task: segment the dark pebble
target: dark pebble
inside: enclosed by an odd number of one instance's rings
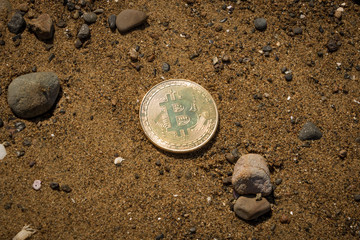
[[[67,25],[65,21],[61,19],[57,21],[56,25],[60,28],[65,28]]]
[[[17,131],[18,132],[19,132],[25,129],[26,127],[25,123],[21,121],[17,122],[14,124],[14,125]]]
[[[355,68],[357,71],[360,71],[360,65],[356,65]]]
[[[322,26],[319,26],[319,31],[320,33],[324,33],[324,28],[323,30]]]
[[[90,36],[90,30],[88,25],[87,24],[83,24],[80,29],[77,36],[79,39],[83,41],[89,38]]]
[[[195,234],[196,232],[196,228],[194,227],[190,228],[189,230],[191,234]]]
[[[310,122],[306,122],[301,130],[300,130],[298,138],[303,141],[308,140],[317,140],[321,138],[322,137],[322,133],[321,131],[314,123]]]
[[[4,205],[4,209],[7,210],[11,209],[12,205],[12,204],[13,203],[9,202]]]
[[[69,193],[73,190],[67,185],[63,185],[62,187],[61,185],[61,190],[67,193]]]
[[[163,233],[159,234],[161,235],[156,236],[155,240],[156,238],[156,240],[160,240],[164,238],[165,237]]]
[[[32,72],[37,72],[37,67],[35,65],[32,69]]]
[[[319,52],[317,53],[318,57],[323,57],[323,52]]]
[[[334,52],[338,50],[339,48],[339,44],[334,39],[330,39],[327,44],[328,51],[330,52]]]
[[[287,70],[287,67],[283,67],[282,66],[281,71],[284,75]]]
[[[26,24],[26,23],[22,15],[18,12],[16,12],[12,17],[10,21],[8,22],[7,26],[10,32],[16,34],[20,33],[25,30]]]
[[[354,196],[354,200],[357,202],[360,202],[360,194],[355,194]]]
[[[254,20],[254,24],[256,29],[260,31],[265,31],[267,27],[267,20],[263,18],[258,18]]]
[[[72,2],[68,2],[66,5],[68,10],[71,11],[75,10],[75,4]]]
[[[262,52],[271,52],[272,51],[272,47],[268,45],[266,46],[264,46],[262,50],[264,51]]]
[[[346,150],[342,150],[339,152],[339,156],[341,159],[345,159],[347,156],[347,151]]]
[[[53,53],[51,53],[48,59],[49,64],[55,57],[55,54]]]
[[[295,35],[301,35],[303,31],[302,28],[298,27],[296,28],[294,28],[293,31]]]
[[[116,30],[116,15],[110,15],[108,19],[108,23],[111,30],[114,31]]]
[[[291,73],[285,75],[285,80],[289,82],[290,81],[292,81],[293,77]]]
[[[60,190],[60,185],[59,184],[55,182],[51,182],[50,184],[50,188],[53,190]]]
[[[5,41],[4,40],[0,40],[0,45],[3,46],[5,45]]]
[[[169,64],[165,62],[164,64],[163,62],[162,69],[165,73],[166,72],[170,71],[170,65]]]
[[[36,162],[35,161],[31,161],[29,164],[29,166],[31,169],[34,165],[35,167]]]
[[[83,43],[82,42],[80,39],[76,39],[75,44],[74,44],[77,49],[81,48]]]
[[[4,126],[4,123],[2,119],[0,117],[0,128]]]
[[[282,179],[276,179],[275,182],[276,185],[280,185],[282,183]]]
[[[235,124],[234,122],[235,126],[239,127],[243,127],[242,126],[240,122],[235,122]]]
[[[13,37],[12,38],[12,39],[14,42],[17,41],[17,40],[22,38],[21,34],[18,34]]]
[[[30,141],[32,140],[26,139],[23,141],[23,145],[26,146],[31,146],[32,142]]]

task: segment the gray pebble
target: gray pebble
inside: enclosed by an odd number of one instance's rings
[[[282,66],[281,71],[283,74],[287,71],[287,67],[283,67]]]
[[[271,52],[272,51],[272,47],[268,45],[266,46],[264,46],[262,50],[264,51],[262,52]]]
[[[258,18],[254,20],[254,24],[256,29],[260,31],[265,31],[267,27],[267,20],[263,18]]]
[[[189,228],[191,229],[189,230],[191,234],[195,234],[196,232],[196,228],[195,227],[191,227],[193,228]]]
[[[23,145],[26,146],[31,146],[32,142],[30,141],[32,140],[26,139],[23,141]]]
[[[293,29],[294,34],[297,35],[301,35],[303,31],[302,28],[298,27],[297,27]]]
[[[88,12],[90,13],[85,13],[83,16],[84,20],[87,24],[91,24],[96,22],[97,18],[97,15],[93,12]]]
[[[2,119],[0,117],[0,128],[4,126],[4,123]]]
[[[76,39],[75,44],[74,44],[77,49],[81,48],[82,44],[83,44],[80,39]]]
[[[22,15],[18,12],[16,12],[12,17],[10,21],[8,22],[7,26],[10,32],[16,34],[20,33],[25,29],[26,25],[26,23]]]
[[[291,73],[289,73],[285,75],[285,80],[289,82],[290,81],[292,81],[293,77]]]
[[[282,183],[282,179],[276,179],[275,182],[276,185],[280,185]]]
[[[104,11],[104,9],[97,9],[93,12],[96,14],[102,14]]]
[[[116,15],[110,15],[108,18],[108,23],[111,30],[114,31],[116,28]]]
[[[317,140],[321,138],[322,137],[322,133],[320,129],[313,123],[311,122],[307,122],[307,124],[306,122],[301,130],[300,130],[298,138],[303,141],[308,140]]]
[[[67,25],[65,21],[61,19],[59,20],[58,20],[56,24],[57,26],[57,27],[61,28],[65,28]]]
[[[32,118],[40,115],[48,111],[54,104],[59,92],[60,86],[58,78],[56,74],[52,72],[38,72],[36,73],[31,73],[23,75],[13,80],[10,84],[8,88],[8,103],[12,110],[18,117],[25,118]]]
[[[330,52],[334,52],[338,50],[339,48],[340,43],[339,43],[333,39],[330,39],[327,44],[328,51]]]
[[[80,40],[85,40],[89,38],[90,36],[90,30],[88,25],[87,24],[83,24],[80,29],[77,36]]]
[[[170,71],[170,65],[168,63],[164,62],[162,66],[162,70],[165,72],[166,72]]]
[[[59,184],[55,182],[51,182],[50,184],[50,188],[53,190],[60,190],[60,185]]]
[[[354,200],[357,202],[360,202],[360,194],[355,194],[354,196]]]
[[[71,186],[66,185],[62,185],[64,186],[61,186],[61,190],[67,193],[69,193],[73,190],[69,187]]]
[[[25,129],[26,127],[25,123],[21,121],[17,122],[14,124],[17,131],[18,132],[19,132]]]

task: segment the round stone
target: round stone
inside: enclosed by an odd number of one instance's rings
[[[125,9],[127,10],[123,10],[120,14],[117,15],[116,21],[116,25],[119,31],[119,32],[123,33],[129,31],[129,30],[138,26],[142,24],[147,18],[147,14],[141,11],[130,9]]]
[[[254,20],[254,24],[256,29],[260,31],[265,31],[267,27],[267,20],[263,18],[258,18]]]
[[[85,13],[83,16],[84,20],[87,24],[91,24],[96,22],[97,18],[97,17],[96,13],[92,12],[88,12],[90,13]]]

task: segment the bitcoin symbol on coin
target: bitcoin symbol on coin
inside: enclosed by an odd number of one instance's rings
[[[165,107],[170,121],[171,126],[167,128],[167,131],[176,131],[177,136],[181,137],[181,131],[183,131],[185,135],[188,135],[188,129],[194,127],[197,123],[197,115],[196,111],[197,111],[195,103],[185,97],[179,98],[173,93],[166,95],[167,100],[158,104]]]

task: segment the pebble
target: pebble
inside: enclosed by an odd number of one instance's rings
[[[113,32],[116,28],[116,15],[111,15],[108,17],[108,21],[109,27]]]
[[[60,185],[59,184],[55,182],[51,182],[50,184],[50,188],[53,190],[60,190]]]
[[[91,24],[96,22],[97,18],[97,17],[96,13],[92,12],[88,12],[90,13],[85,13],[83,16],[84,20],[87,24]]]
[[[48,60],[49,64],[55,57],[55,54],[53,53],[52,52],[49,56]]]
[[[232,184],[232,176],[229,176],[223,179],[223,185],[228,186]]]
[[[90,30],[88,25],[87,24],[83,24],[80,29],[77,36],[79,39],[83,41],[88,39],[90,36]]]
[[[52,72],[37,72],[23,75],[13,80],[10,84],[8,88],[8,103],[12,110],[18,117],[23,118],[32,118],[41,115],[49,110],[54,104],[59,92],[60,86],[58,78],[56,74]]]
[[[40,190],[41,186],[41,181],[39,180],[35,180],[32,185],[33,189],[37,191]]]
[[[93,12],[98,15],[103,13],[104,11],[104,9],[97,9]]]
[[[34,31],[35,34],[39,40],[49,40],[53,38],[55,29],[54,30],[54,25],[52,20],[49,14],[41,14],[38,18],[30,21],[29,24],[30,27],[32,31]]]
[[[270,204],[266,198],[260,198],[262,199],[257,201],[255,197],[250,197],[240,196],[236,201],[234,206],[234,210],[237,216],[245,220],[253,220],[263,215],[271,210],[271,208]]]
[[[2,119],[0,117],[0,128],[4,126],[4,123]]]
[[[266,160],[262,156],[258,154],[247,154],[242,156],[241,156],[235,165],[232,178],[232,184],[236,192],[241,195],[262,193],[263,197],[271,194],[273,188],[270,179],[270,172],[267,166]]]
[[[17,122],[14,124],[14,125],[16,129],[17,132],[19,132],[25,129],[26,127],[25,123],[21,121]]]
[[[294,76],[290,73],[289,73],[285,75],[285,80],[289,82],[292,81],[293,77]]]
[[[82,44],[83,44],[81,40],[80,39],[76,39],[74,44],[77,49],[81,48]]]
[[[232,164],[235,164],[237,162],[238,158],[237,158],[231,153],[227,153],[226,155],[225,153],[225,157],[228,162]]]
[[[275,182],[276,185],[280,185],[282,183],[282,179],[276,179]]]
[[[165,237],[163,233],[159,234],[161,235],[156,236],[156,238],[154,239],[159,240],[164,239],[164,237]]]
[[[65,28],[67,25],[65,21],[61,19],[57,21],[56,25],[60,28]]]
[[[141,11],[130,9],[126,9],[119,13],[116,18],[116,25],[119,32],[123,33],[128,31],[142,24],[147,18],[147,14]]]
[[[162,70],[165,72],[166,72],[170,71],[170,65],[168,63],[164,62],[162,66]]]
[[[289,224],[290,223],[290,219],[286,216],[288,215],[283,214],[280,218],[280,223],[285,224]]]
[[[71,11],[75,10],[75,4],[74,3],[69,1],[69,3],[68,1],[66,5],[68,10]]]
[[[73,190],[67,185],[63,185],[62,187],[61,185],[61,190],[67,193],[69,193]]]
[[[31,146],[32,142],[30,141],[32,140],[26,139],[23,141],[23,145],[26,146]]]
[[[360,71],[360,65],[356,65],[355,68],[357,71]]]
[[[337,8],[334,14],[334,18],[335,16],[338,20],[339,19],[342,17],[342,13],[344,10],[344,8],[340,7],[338,8]]]
[[[357,202],[360,202],[360,194],[355,194],[354,196],[354,200]]]
[[[26,23],[22,15],[18,12],[16,12],[12,17],[10,21],[8,22],[7,26],[10,32],[16,34],[20,33],[24,31],[26,26]]]
[[[345,159],[347,156],[347,151],[346,150],[342,150],[339,152],[339,156],[341,159]]]
[[[120,166],[121,164],[125,159],[121,157],[117,157],[116,159],[115,157],[114,163],[116,166]]]
[[[27,3],[24,3],[20,4],[18,8],[19,8],[20,11],[25,13],[28,12],[29,8],[28,4]]]
[[[301,35],[303,32],[302,28],[298,27],[297,27],[293,29],[294,34],[297,35]]]
[[[267,20],[263,18],[258,18],[254,20],[254,24],[256,29],[260,31],[265,31],[267,27]]]
[[[333,39],[329,39],[328,44],[327,42],[327,47],[329,52],[334,52],[338,50],[339,48],[340,43]]]
[[[189,231],[191,234],[195,234],[196,233],[196,229],[197,228],[193,227],[189,229]]]
[[[20,151],[16,151],[15,153],[18,158],[19,158],[25,155],[25,151],[21,150]]]
[[[129,51],[129,54],[131,61],[136,62],[138,60],[139,54],[136,50],[135,48],[131,48]]]
[[[321,131],[314,123],[310,122],[306,122],[302,128],[299,133],[299,139],[303,141],[310,140],[317,140],[321,138],[322,137],[322,133]]]
[[[0,144],[0,160],[4,159],[7,154],[5,147],[3,144]]]
[[[272,51],[272,47],[269,45],[265,45],[267,46],[264,46],[262,50],[264,51],[262,52],[271,52]]]
[[[283,67],[282,66],[281,71],[284,75],[287,71],[288,70],[287,67]]]

